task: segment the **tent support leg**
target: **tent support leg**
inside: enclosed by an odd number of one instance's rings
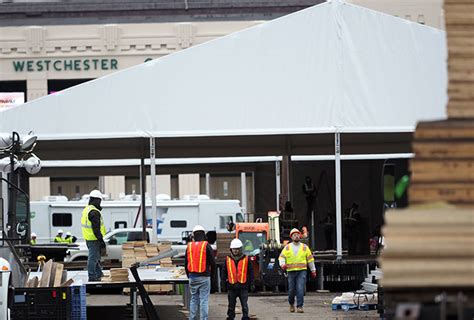
[[[341,153],[340,146],[340,132],[336,129],[335,136],[335,180],[336,212],[336,229],[337,255],[337,259],[342,259],[342,222],[341,199],[341,176],[340,157]]]
[[[156,153],[155,138],[150,136],[150,164],[151,186],[151,196],[150,194],[151,199],[152,223],[152,228],[151,243],[157,243],[157,222],[156,197],[156,168],[155,157]],[[161,221],[161,216],[160,219]]]

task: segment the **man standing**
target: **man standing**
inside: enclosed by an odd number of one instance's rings
[[[242,309],[242,320],[249,320],[248,295],[249,289],[253,290],[254,273],[251,262],[247,256],[243,254],[242,249],[243,243],[238,239],[232,239],[230,246],[231,255],[226,257],[226,262],[224,266],[222,274],[223,280],[227,285],[228,293],[228,305],[227,320],[235,320],[235,315],[236,299],[239,298]]]
[[[294,301],[295,303],[295,294],[296,292],[297,308],[297,313],[303,313],[304,295],[307,271],[307,265],[310,269],[312,278],[316,278],[316,272],[313,255],[308,245],[301,243],[301,232],[295,228],[291,230],[290,235],[292,242],[286,245],[279,256],[279,263],[282,270],[288,272],[288,300],[290,305],[289,312],[295,312]]]
[[[103,198],[102,193],[98,190],[94,190],[90,192],[89,204],[83,210],[81,219],[82,233],[89,251],[87,267],[88,269],[88,282],[97,281],[101,281],[101,277],[103,276],[102,269],[100,265],[101,252],[105,249],[105,243],[102,237],[105,235],[106,231],[101,213],[101,207],[100,205]]]
[[[190,320],[197,320],[197,309],[199,304],[200,316],[201,320],[208,320],[208,302],[211,285],[211,272],[215,272],[216,268],[216,265],[212,248],[206,240],[205,231],[203,227],[197,224],[193,229],[193,241],[188,243],[185,256],[185,268],[189,281],[191,295],[190,308]]]
[[[62,239],[63,231],[62,229],[59,229],[57,233],[57,234],[54,239],[54,243],[63,243],[63,237]]]

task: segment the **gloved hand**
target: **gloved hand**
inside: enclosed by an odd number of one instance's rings
[[[250,285],[250,292],[254,293],[255,291],[255,285],[256,284],[252,283]]]
[[[103,249],[101,248],[106,248],[106,244],[103,239],[101,239],[99,240],[100,244],[100,248]]]
[[[286,272],[287,270],[287,266],[286,265],[283,265],[279,267],[281,268],[283,272]]]
[[[106,251],[106,245],[103,239],[98,240],[100,241],[100,255],[102,256],[106,256],[107,252]]]
[[[317,275],[316,271],[312,271],[311,274],[311,278],[316,279]]]

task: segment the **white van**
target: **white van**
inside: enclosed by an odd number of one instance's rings
[[[228,222],[244,222],[239,200],[212,200],[201,196],[190,200],[157,200],[157,214],[163,218],[157,222],[157,241],[168,241],[181,244],[184,233],[193,229],[194,225],[201,224],[207,231],[226,232]],[[65,201],[61,198],[57,201],[51,197],[46,201],[31,201],[30,205],[31,217],[31,231],[37,234],[38,243],[51,243],[60,228],[65,233],[69,231],[81,241],[83,241],[81,229],[81,218],[83,208],[87,205],[87,201]],[[140,211],[140,201],[103,201],[101,205],[104,222],[107,232],[117,229],[132,228],[138,228],[142,227]],[[151,201],[146,201],[146,208],[147,224],[151,227]]]

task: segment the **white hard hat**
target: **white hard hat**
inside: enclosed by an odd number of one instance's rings
[[[71,236],[71,232],[67,231],[69,232],[66,232],[67,237],[68,236]]]
[[[201,231],[205,232],[205,231],[204,227],[200,225],[196,225],[193,229],[193,233],[197,231]]]
[[[9,263],[6,259],[2,258],[0,258],[0,271],[8,271],[12,269],[10,269],[10,265]]]
[[[60,234],[64,233],[62,229],[59,229],[57,233],[59,234],[60,232]]]
[[[301,236],[301,233],[299,229],[295,228],[293,228],[290,232],[290,237],[295,233],[299,233]]]
[[[235,249],[242,248],[243,244],[242,244],[241,240],[240,240],[236,238],[232,240],[230,245],[230,249]]]
[[[98,190],[92,190],[89,195],[89,197],[98,198],[101,200],[103,200],[103,194]]]
[[[31,233],[31,237],[37,237],[37,234],[33,232]]]

